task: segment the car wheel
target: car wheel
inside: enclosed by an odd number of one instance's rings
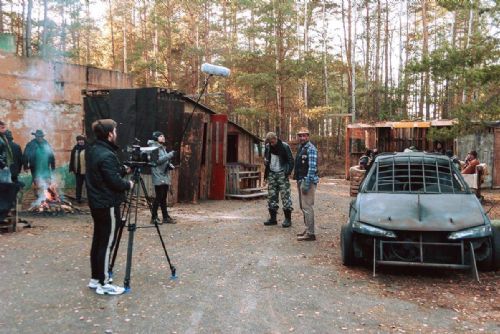
[[[477,266],[479,270],[484,271],[489,271],[494,270],[493,264],[494,258],[494,252],[493,237],[492,237],[486,241],[488,249],[489,248],[490,249],[489,254],[487,257],[480,261],[477,261]]]
[[[341,228],[341,244],[342,260],[342,264],[346,266],[352,266],[356,264],[354,254],[353,243],[352,238],[353,240],[353,234],[351,229],[349,225],[343,225]]]
[[[493,261],[492,270],[496,270],[500,269],[500,226],[492,226],[492,236],[491,240],[492,246],[492,254]]]

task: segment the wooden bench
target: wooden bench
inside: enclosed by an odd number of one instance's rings
[[[233,198],[246,199],[267,196],[266,188],[261,185],[262,176],[261,167],[260,165],[239,164],[231,164],[226,166],[226,198]]]

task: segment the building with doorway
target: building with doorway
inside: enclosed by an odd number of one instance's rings
[[[145,147],[153,131],[161,131],[165,134],[169,148],[179,152],[175,162],[176,168],[173,173],[172,195],[169,202],[195,202],[206,199],[225,199],[227,187],[226,188],[227,175],[235,165],[242,169],[250,168],[258,172],[252,175],[255,180],[260,179],[261,169],[258,163],[258,147],[261,140],[235,123],[229,121],[226,115],[217,114],[209,108],[176,91],[162,88],[148,88],[101,90],[89,90],[84,92],[85,125],[87,134],[91,135],[90,126],[94,120],[101,118],[112,118],[119,123],[119,147],[126,147],[136,142]],[[150,192],[154,191],[146,175],[145,179]],[[121,159],[127,159],[127,154],[123,151]]]

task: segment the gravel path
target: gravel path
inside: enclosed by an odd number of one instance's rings
[[[373,279],[369,268],[347,269],[340,264],[338,235],[341,223],[346,222],[349,202],[347,182],[343,180],[323,178],[316,197],[318,241],[301,243],[295,240],[295,234],[302,231],[302,217],[297,204],[293,216],[293,228],[265,227],[261,223],[266,217],[265,200],[205,202],[197,205],[183,204],[172,208],[172,215],[178,219],[178,225],[161,225],[170,255],[178,271],[179,278],[174,281],[169,280],[169,270],[155,229],[141,229],[136,233],[130,293],[122,296],[99,296],[86,287],[89,277],[89,252],[92,231],[91,218],[87,215],[50,218],[29,218],[34,224],[34,228],[7,235],[0,235],[0,298],[0,333],[309,333],[406,332],[498,332],[500,320],[498,274],[482,273],[482,284],[473,283],[467,273],[383,270]],[[124,273],[126,242],[126,234],[121,246],[116,272],[116,282],[122,284]],[[485,299],[489,309],[473,307],[482,303],[473,297],[477,295]],[[456,306],[457,299],[464,301]]]

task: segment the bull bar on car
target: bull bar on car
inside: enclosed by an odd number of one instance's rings
[[[435,267],[453,269],[470,269],[474,278],[479,282],[479,276],[476,262],[476,258],[472,241],[461,240],[457,242],[446,243],[442,242],[423,242],[421,236],[419,241],[400,241],[379,239],[375,237],[373,239],[373,277],[375,277],[377,265],[425,267]],[[426,246],[436,246],[459,247],[461,256],[460,264],[440,263],[426,262],[424,259],[424,250]],[[384,259],[384,246],[390,245],[392,244],[396,244],[417,245],[419,250],[419,257],[418,261],[396,261]],[[465,264],[465,247],[466,241],[470,249],[470,265]],[[378,244],[379,252],[377,253],[377,242]]]

